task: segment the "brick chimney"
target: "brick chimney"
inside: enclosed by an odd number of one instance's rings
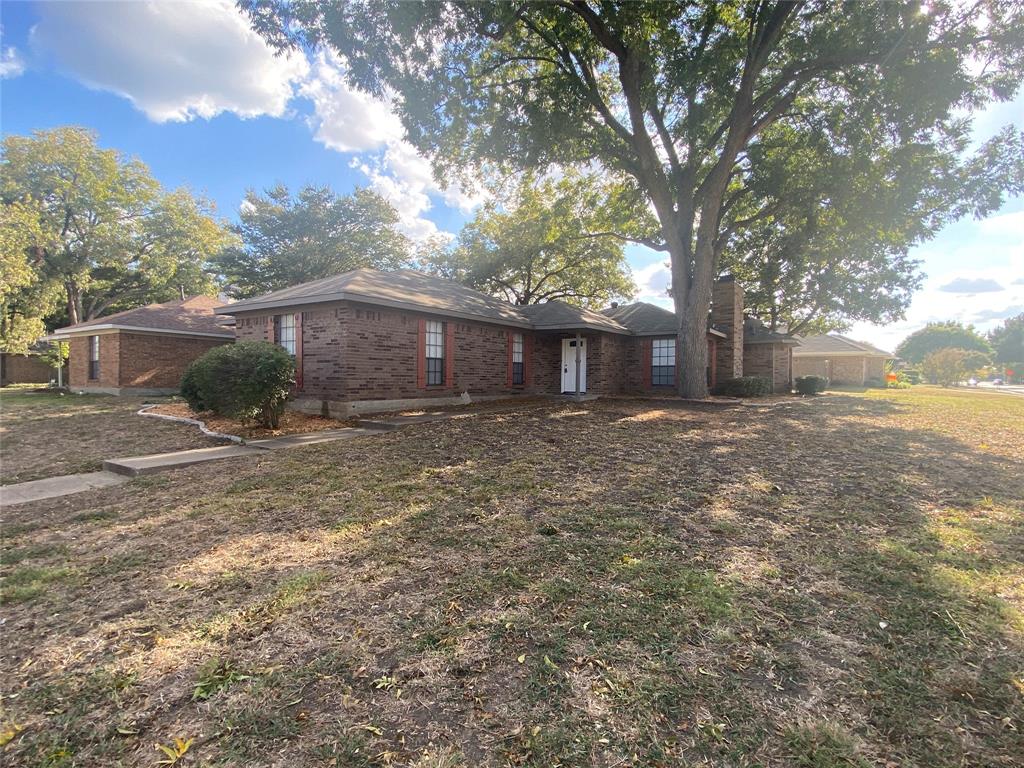
[[[727,338],[718,340],[716,364],[716,378],[718,382],[743,375],[743,327],[744,291],[732,275],[725,275],[714,283],[712,297],[711,322],[717,329],[727,333]]]

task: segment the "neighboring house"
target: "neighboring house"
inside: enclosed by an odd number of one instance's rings
[[[144,306],[59,329],[43,340],[69,342],[69,364],[68,385],[72,390],[96,393],[152,395],[168,394],[177,391],[183,374],[189,363],[214,347],[234,341],[235,335],[229,323],[212,311],[223,302],[207,296],[194,296],[183,300]]]
[[[798,340],[770,330],[755,318],[748,316],[744,320],[743,349],[743,374],[749,376],[759,376],[771,380],[773,393],[790,392],[793,384],[795,355],[801,344]]]
[[[0,386],[6,386],[10,384],[31,383],[48,384],[51,379],[56,379],[57,371],[41,358],[40,353],[45,349],[46,343],[33,345],[27,354],[16,354],[4,352],[0,352]]]
[[[871,383],[884,383],[885,361],[893,359],[894,355],[864,342],[860,342],[835,334],[799,337],[800,346],[794,351],[794,373],[796,377],[810,375],[822,376],[829,379],[831,383],[861,386]]]
[[[521,394],[577,393],[600,394],[673,393],[677,382],[675,315],[650,304],[620,305],[600,313],[556,301],[518,307],[450,281],[411,270],[388,272],[359,269],[218,308],[217,313],[234,317],[238,340],[271,340],[296,356],[296,383],[292,408],[335,416],[464,400],[464,393],[477,400]],[[731,280],[716,284],[712,327],[708,333],[710,383],[743,373],[743,337],[742,290]]]

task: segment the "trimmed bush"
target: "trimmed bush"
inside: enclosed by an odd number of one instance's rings
[[[265,427],[276,428],[294,378],[294,363],[292,357],[279,346],[265,341],[248,341],[216,347],[193,362],[186,371],[180,386],[181,394],[192,410],[197,412],[210,411],[218,415],[246,422],[258,420]]]
[[[767,378],[755,376],[745,376],[725,380],[716,387],[716,394],[737,397],[757,397],[766,395],[771,392],[771,383]]]
[[[798,377],[794,381],[795,390],[798,394],[805,395],[813,395],[823,392],[827,388],[829,381],[826,377],[811,375]]]

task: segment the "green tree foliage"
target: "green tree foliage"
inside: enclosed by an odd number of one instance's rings
[[[264,341],[248,341],[216,347],[191,363],[183,376],[180,389],[182,396],[194,412],[210,411],[216,414],[246,422],[257,421],[267,428],[276,428],[294,380],[294,360],[287,352],[277,345]]]
[[[945,347],[928,353],[923,359],[921,365],[922,376],[930,383],[946,387],[953,386],[963,381],[971,374],[984,366],[989,358],[984,353],[974,350],[968,350],[952,347]]]
[[[398,230],[399,214],[389,202],[371,190],[357,189],[351,194],[339,196],[327,187],[306,186],[293,198],[287,187],[278,185],[261,194],[249,190],[239,212],[240,223],[233,228],[241,241],[240,246],[226,250],[217,262],[228,282],[229,292],[238,297],[249,297],[362,267],[390,270],[404,266],[410,259],[410,241]]]
[[[1024,368],[1024,313],[1008,319],[1000,326],[996,328],[988,334],[988,340],[995,352],[995,361],[1001,363],[1016,363],[1019,367]]]
[[[39,225],[38,208],[30,201],[16,200],[0,207],[0,351],[25,354],[31,344],[45,332],[43,316],[59,295],[59,290],[42,276],[40,268],[40,251],[43,241],[42,231]]]
[[[917,262],[908,257],[909,248],[932,237],[944,224],[969,213],[983,217],[1002,204],[1002,192],[1024,192],[1024,139],[1011,128],[1002,132],[967,161],[959,163],[953,155],[931,145],[914,143],[893,146],[887,138],[865,133],[856,146],[833,146],[816,131],[798,132],[776,125],[759,145],[751,148],[748,186],[736,189],[737,199],[722,225],[720,271],[733,273],[746,289],[747,306],[771,328],[806,334],[846,329],[854,321],[886,323],[900,319],[922,279]]]
[[[694,397],[706,394],[706,327],[722,232],[738,205],[748,220],[772,202],[747,196],[755,148],[767,142],[775,126],[787,126],[796,133],[815,131],[833,148],[856,150],[866,136],[885,139],[895,148],[917,144],[957,157],[965,150],[970,122],[953,117],[1014,94],[1024,68],[1024,11],[1019,4],[930,2],[926,15],[917,3],[751,2],[506,2],[476,3],[385,0],[371,3],[240,0],[254,27],[275,46],[329,46],[346,58],[348,80],[373,95],[392,98],[413,146],[432,157],[440,176],[493,163],[523,168],[593,163],[629,182],[642,210],[651,209],[657,224],[650,232],[627,232],[669,252],[682,350],[680,392]]]
[[[210,217],[210,207],[183,190],[165,194],[144,164],[112,150],[98,148],[94,133],[75,126],[4,138],[0,180],[0,196],[5,207],[18,204],[30,206],[36,217],[32,266],[38,284],[58,285],[64,296],[67,322],[74,323],[142,304],[171,299],[183,291],[190,294],[214,291],[213,280],[205,271],[209,261],[232,240],[229,232]]]
[[[488,202],[462,230],[455,248],[443,248],[425,259],[425,268],[520,306],[556,299],[587,307],[603,307],[612,299],[632,297],[636,291],[624,259],[624,241],[605,232],[609,222],[615,215],[607,192],[595,177],[569,173],[557,179],[539,179],[527,173],[500,202]]]
[[[920,364],[931,353],[945,349],[958,349],[964,352],[968,351],[979,352],[986,356],[991,356],[993,350],[988,341],[971,326],[966,326],[954,321],[928,323],[925,328],[915,331],[900,343],[895,352],[896,356],[914,364]]]

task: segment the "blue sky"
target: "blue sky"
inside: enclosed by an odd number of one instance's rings
[[[234,219],[246,188],[262,189],[280,181],[294,188],[306,183],[327,184],[342,193],[360,185],[375,188],[397,206],[407,233],[418,239],[439,232],[456,233],[481,198],[471,190],[441,188],[431,176],[429,163],[402,140],[401,126],[387,105],[350,90],[344,83],[340,62],[329,55],[274,57],[229,2],[7,2],[1,3],[0,118],[3,134],[24,134],[69,123],[95,129],[101,144],[141,158],[166,187],[186,186],[214,201],[221,216]],[[986,221],[961,220],[915,251],[929,277],[904,320],[886,327],[856,325],[849,335],[891,348],[910,331],[930,320],[956,319],[988,329],[1010,315],[1024,312],[1024,198],[1016,198]],[[627,253],[642,299],[670,305],[664,291],[669,281],[663,255],[633,246]],[[994,106],[976,119],[975,132],[979,142],[1007,123],[1024,125],[1024,95],[1013,102]]]

